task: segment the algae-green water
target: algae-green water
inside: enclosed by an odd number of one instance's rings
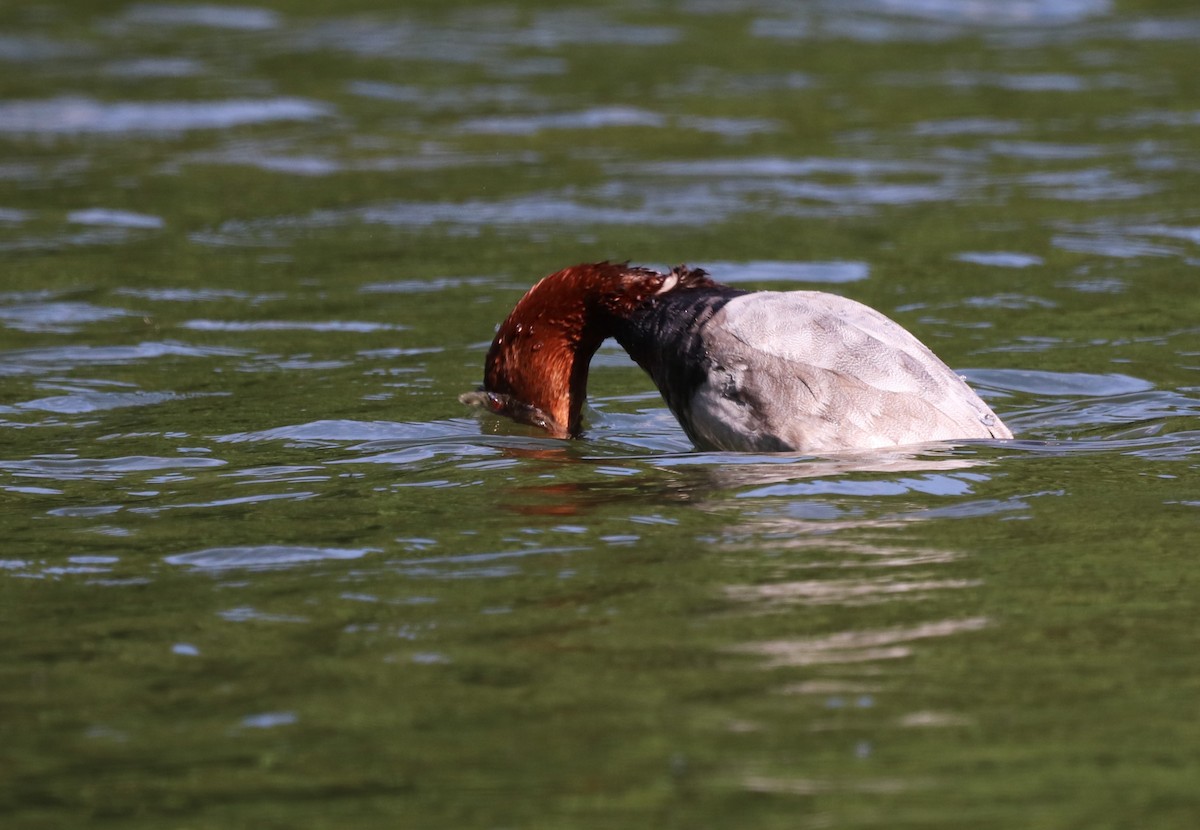
[[[1059,0],[505,3],[146,3],[36,1],[0,4],[0,823],[4,828],[1027,828],[1194,828],[1200,820],[1200,140],[1199,13],[1187,3]],[[871,304],[912,330],[977,387],[1019,437],[843,458],[696,453],[646,377],[611,343],[594,360],[585,439],[565,442],[463,406],[496,326],[532,281],[575,262],[608,260],[662,267],[685,262],[745,288],[830,290]]]

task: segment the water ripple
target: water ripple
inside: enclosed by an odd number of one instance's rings
[[[869,263],[853,261],[813,262],[796,261],[792,262],[759,260],[747,262],[713,262],[701,263],[702,267],[720,281],[727,283],[752,282],[797,282],[844,283],[859,281],[868,278],[870,271]]]
[[[92,208],[84,210],[78,210],[68,213],[67,221],[79,224],[149,229],[162,228],[165,223],[161,217],[124,210],[101,208]]]
[[[424,442],[443,438],[478,437],[478,423],[468,419],[455,419],[438,422],[414,422],[406,423],[385,421],[323,420],[247,433],[237,433],[219,436],[213,440],[230,443],[282,440],[332,445],[350,442],[401,441]]]
[[[1038,172],[1022,176],[1019,181],[1029,186],[1035,195],[1046,198],[1072,201],[1127,200],[1140,198],[1157,192],[1162,188],[1153,182],[1135,181],[1118,178],[1112,171],[1105,168],[1091,169],[1054,172]]]
[[[129,311],[122,309],[96,306],[85,302],[50,302],[18,305],[0,306],[0,324],[23,332],[68,334],[79,331],[82,324],[101,322],[131,315]]]
[[[530,135],[548,129],[568,130],[619,127],[649,127],[656,128],[666,126],[666,117],[660,114],[633,107],[610,106],[597,108],[574,113],[556,113],[536,115],[495,116],[470,119],[461,123],[458,128],[462,132],[519,135]]]
[[[89,346],[81,345],[0,352],[0,377],[29,374],[63,373],[81,366],[104,365],[123,365],[139,361],[168,357],[235,357],[249,354],[244,350],[221,347],[194,346],[175,341],[145,342],[132,346]]]
[[[1022,123],[1015,120],[979,117],[936,120],[919,122],[912,127],[913,135],[936,137],[967,135],[1006,135],[1020,132],[1023,128]]]
[[[94,48],[87,44],[76,42],[67,42],[34,35],[18,35],[0,34],[0,60],[12,62],[31,63],[64,59],[88,55],[94,52]]]
[[[187,566],[200,571],[222,571],[234,569],[263,570],[285,568],[322,561],[356,559],[379,550],[372,548],[347,549],[280,545],[264,545],[209,548],[197,551],[166,556],[163,560],[172,565]]]
[[[922,173],[939,174],[945,171],[944,165],[914,160],[899,160],[872,158],[838,157],[804,157],[761,156],[746,158],[718,158],[693,161],[670,161],[642,162],[611,166],[615,172],[632,172],[664,176],[745,178],[750,177],[773,179],[779,177],[804,177],[816,175],[842,175],[860,177]]]
[[[641,47],[666,45],[678,40],[681,34],[676,27],[626,24],[614,21],[601,11],[570,9],[538,12],[530,18],[511,9],[490,8],[452,16],[440,24],[415,18],[389,19],[363,17],[324,21],[293,38],[290,48],[308,50],[338,49],[365,56],[456,63],[479,63],[504,73],[520,67],[523,50],[555,50],[575,44]],[[558,64],[534,63],[537,72],[561,71]]]
[[[1167,257],[1180,255],[1182,251],[1177,247],[1149,242],[1135,237],[1116,233],[1100,233],[1092,235],[1056,234],[1051,241],[1056,248],[1076,253],[1093,254],[1114,258],[1127,259],[1146,257]]]
[[[510,83],[467,86],[457,86],[449,89],[437,87],[362,80],[349,82],[346,87],[348,92],[363,97],[406,104],[428,111],[468,111],[490,104],[515,105],[547,107],[549,102],[521,85]]]
[[[173,57],[165,58],[147,57],[125,59],[109,63],[104,68],[104,73],[120,78],[187,78],[205,74],[205,66],[195,59]]]
[[[537,163],[542,159],[537,153],[525,150],[509,152],[469,153],[427,142],[418,153],[403,155],[365,155],[361,152],[351,153],[344,148],[318,148],[289,139],[240,140],[218,149],[186,152],[164,165],[162,169],[167,172],[179,172],[184,165],[213,165],[246,166],[270,172],[310,177],[330,176],[347,172],[433,171],[466,166],[505,166]]]
[[[945,579],[901,579],[889,576],[846,580],[812,580],[770,583],[758,585],[733,585],[725,587],[725,593],[729,598],[746,602],[766,603],[770,605],[837,605],[858,606],[891,601],[898,599],[917,600],[926,599],[931,591],[977,587],[983,584],[981,580]]]
[[[1143,257],[1161,257],[1184,256],[1192,252],[1187,247],[1164,243],[1163,238],[1200,246],[1200,228],[1186,225],[1173,225],[1158,221],[1125,221],[1110,219],[1101,219],[1088,222],[1060,222],[1055,225],[1064,232],[1052,237],[1052,244],[1060,249],[1124,259]]]
[[[134,297],[151,301],[172,302],[215,302],[223,300],[241,300],[253,304],[282,299],[287,295],[280,293],[253,293],[230,289],[202,288],[117,288],[115,294]]]
[[[993,251],[991,252],[964,252],[955,256],[955,260],[994,267],[1017,268],[1023,268],[1045,264],[1041,257],[1035,255],[1003,251]]]
[[[1112,9],[1109,0],[1018,0],[981,0],[965,3],[948,0],[854,0],[837,3],[828,0],[815,4],[768,6],[778,14],[757,18],[750,31],[756,37],[787,39],[849,39],[865,43],[904,42],[932,43],[985,32],[1014,33],[1053,31],[1109,13]],[[690,7],[705,9],[712,0],[691,0]]]
[[[871,630],[848,631],[817,637],[751,643],[736,647],[734,650],[767,658],[767,667],[802,666],[829,664],[872,662],[877,660],[906,658],[912,655],[914,641],[982,630],[991,624],[985,616],[937,621],[913,626]]]
[[[182,328],[200,331],[250,332],[257,331],[298,331],[366,333],[380,331],[398,331],[406,329],[405,325],[356,321],[315,321],[311,322],[297,321],[227,321],[203,319],[188,320],[180,324]]]
[[[1149,392],[1154,389],[1154,385],[1142,379],[1118,373],[1101,374],[1077,372],[1057,372],[1038,370],[998,369],[974,369],[971,374],[972,380],[991,388],[1021,392],[1055,398],[1073,396],[1100,398]]]
[[[137,3],[125,9],[120,19],[125,22],[156,27],[193,26],[245,31],[263,31],[273,29],[280,25],[281,19],[277,12],[256,7],[194,3],[165,4],[151,3]]]
[[[194,234],[192,239],[203,244],[222,245],[249,245],[276,244],[306,228],[331,228],[353,223],[377,224],[403,228],[422,229],[442,224],[467,230],[484,227],[524,227],[540,225],[588,225],[603,224],[692,225],[724,220],[730,214],[745,208],[744,201],[736,196],[697,192],[694,198],[679,198],[679,193],[646,193],[640,204],[630,204],[628,199],[605,199],[607,203],[585,202],[567,194],[547,193],[513,197],[493,202],[474,199],[462,202],[394,202],[343,211],[318,211],[306,216],[250,221],[227,221],[213,231]]]
[[[997,156],[1040,160],[1072,160],[1096,158],[1105,155],[1109,152],[1106,148],[1096,145],[1086,145],[1028,141],[1013,141],[992,141],[987,144],[988,151]]]
[[[118,408],[153,405],[185,398],[194,397],[196,395],[183,395],[169,391],[157,392],[111,392],[92,389],[79,389],[68,394],[52,396],[24,402],[13,405],[13,409],[51,412],[59,414],[81,414]],[[7,407],[0,407],[0,411],[4,411]]]
[[[399,293],[403,294],[435,292],[462,287],[474,287],[491,285],[497,282],[496,278],[488,277],[429,277],[431,278],[399,280],[371,283],[361,286],[358,290],[362,293]]]
[[[1174,418],[1192,418],[1200,416],[1200,400],[1171,391],[1148,391],[1139,393],[1120,394],[1078,402],[1072,401],[1049,404],[1007,419],[1014,430],[1024,434],[1036,434],[1063,435],[1065,430],[1074,428],[1090,431],[1135,425],[1146,425],[1156,434],[1161,428],[1161,422]],[[1184,440],[1181,433],[1173,435],[1151,435],[1146,439],[1154,443],[1166,443]],[[1102,442],[1089,449],[1112,450],[1120,448],[1120,441]]]
[[[170,135],[192,130],[228,129],[232,127],[278,121],[308,121],[332,115],[334,111],[330,105],[299,98],[232,99],[215,101],[127,102],[103,102],[88,98],[64,96],[45,100],[0,101],[0,133],[17,134],[56,134],[99,133],[103,134],[144,133]]]
[[[970,494],[978,483],[978,479],[963,475],[945,475],[939,474],[883,480],[858,480],[846,477],[833,479],[811,479],[799,482],[774,484],[738,493],[736,498],[756,498],[788,496],[801,496],[810,497],[836,495],[875,497],[885,496],[890,497],[917,493],[940,496],[960,496]]]
[[[755,161],[720,166],[730,177],[709,181],[673,183],[614,180],[583,193],[576,190],[530,194],[493,201],[474,199],[458,202],[398,201],[342,210],[321,210],[302,216],[226,221],[214,229],[193,234],[193,241],[211,245],[281,245],[305,229],[331,228],[358,223],[384,225],[415,230],[444,225],[457,232],[474,233],[483,227],[526,228],[539,226],[596,225],[700,226],[727,220],[734,216],[768,209],[777,216],[837,216],[866,211],[877,206],[912,204],[948,200],[961,196],[967,183],[940,166],[941,180],[928,183],[865,181],[846,184],[790,180],[769,171],[773,160],[760,160],[764,165],[750,179],[736,171],[754,168]],[[711,175],[701,167],[681,175]],[[846,170],[860,166],[859,160],[845,160]]]
[[[0,458],[0,470],[7,470],[18,476],[63,480],[92,480],[115,481],[127,475],[172,470],[210,469],[225,466],[227,462],[216,458],[137,456],[132,456],[102,459],[94,458],[82,458],[67,456],[41,456],[28,459],[7,460]]]
[[[840,6],[875,11],[882,14],[908,16],[982,26],[1042,26],[1075,23],[1108,14],[1113,10],[1111,0],[975,0],[965,3],[958,0],[856,0]]]

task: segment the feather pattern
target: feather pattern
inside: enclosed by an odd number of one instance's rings
[[[730,300],[699,329],[698,338],[704,354],[705,378],[692,389],[686,412],[676,411],[696,444],[719,449],[834,451],[838,449],[884,447],[947,439],[1012,437],[1010,432],[967,384],[909,332],[877,311],[849,299],[818,292],[754,292]]]

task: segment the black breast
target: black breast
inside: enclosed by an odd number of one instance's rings
[[[679,288],[652,298],[623,320],[618,322],[614,335],[618,342],[652,378],[671,410],[684,425],[690,423],[688,407],[694,391],[707,378],[708,360],[700,334],[703,324],[732,299],[748,292],[720,285],[701,288]]]

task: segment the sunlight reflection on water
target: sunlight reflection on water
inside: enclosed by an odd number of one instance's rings
[[[854,663],[905,658],[911,656],[915,641],[983,630],[991,623],[986,617],[939,620],[910,627],[840,632],[821,637],[759,642],[736,647],[738,651],[763,657],[768,667],[801,666],[841,663]]]

